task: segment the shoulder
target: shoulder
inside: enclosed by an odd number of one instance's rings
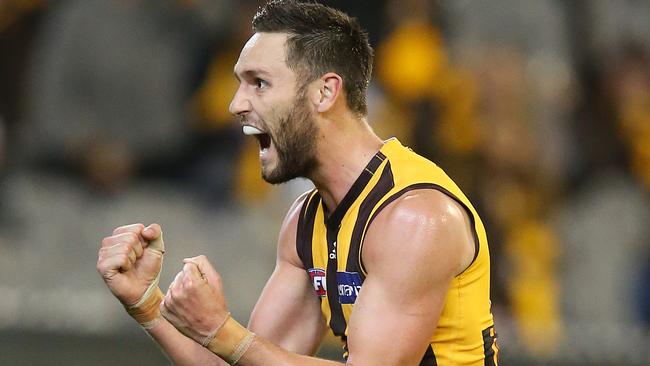
[[[426,214],[429,213],[436,214],[447,213],[454,214],[456,209],[463,210],[452,197],[436,189],[428,189],[424,188],[411,190],[405,193],[395,200],[383,210],[384,214],[394,214],[414,212]]]
[[[310,190],[299,196],[292,204],[285,216],[282,224],[280,230],[278,242],[278,259],[283,259],[291,262],[297,266],[302,266],[302,264],[297,253],[296,240],[300,214],[307,198],[308,198],[314,190]]]
[[[369,272],[373,270],[373,266],[380,267],[386,264],[394,265],[400,261],[403,266],[416,267],[420,264],[427,265],[434,263],[436,267],[450,272],[454,275],[462,272],[472,261],[474,254],[474,242],[468,215],[462,206],[451,197],[440,191],[431,189],[419,189],[408,192],[383,208],[377,215],[368,229],[364,242],[362,256],[363,263]]]
[[[293,233],[295,237],[295,232],[297,228],[300,215],[304,204],[307,199],[315,190],[311,190],[306,192],[305,192],[295,199],[286,214],[283,221],[281,228],[281,234],[285,231],[289,231]]]

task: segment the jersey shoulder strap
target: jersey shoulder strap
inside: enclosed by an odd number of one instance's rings
[[[316,212],[320,203],[320,196],[317,189],[314,189],[305,195],[307,196],[303,201],[297,226],[296,241],[296,247],[298,255],[303,264],[303,267],[307,270],[313,267],[312,246],[312,239],[313,235]]]

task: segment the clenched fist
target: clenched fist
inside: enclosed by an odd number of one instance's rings
[[[161,314],[182,333],[200,343],[223,324],[228,316],[228,310],[225,302],[220,275],[214,269],[204,255],[192,258],[185,259],[183,269],[179,272],[170,286],[160,306]]]
[[[161,227],[157,224],[152,224],[146,227],[141,224],[133,224],[120,227],[114,230],[112,235],[104,238],[101,243],[101,247],[99,251],[97,266],[98,271],[113,294],[127,307],[134,305],[140,301],[148,290],[157,281],[162,265],[163,252]]]

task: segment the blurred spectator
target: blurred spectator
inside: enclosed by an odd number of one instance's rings
[[[552,1],[537,1],[500,0],[489,2],[454,1],[445,3],[449,27],[448,32],[454,58],[471,70],[478,84],[478,154],[480,163],[476,165],[475,179],[480,208],[486,213],[495,263],[493,281],[504,286],[517,333],[516,339],[527,351],[540,357],[552,357],[562,343],[563,319],[561,308],[561,277],[559,273],[562,254],[562,239],[551,220],[555,207],[563,192],[566,174],[572,164],[570,131],[567,122],[571,113],[572,83],[570,56],[562,4]]]
[[[650,47],[631,42],[625,46],[612,63],[611,69],[606,76],[609,96],[615,105],[617,126],[624,142],[629,168],[643,188],[647,210],[650,212],[650,137]],[[644,236],[640,238],[642,246],[632,253],[638,253],[639,259],[635,259],[632,263],[640,266],[630,268],[637,273],[631,273],[632,279],[636,280],[637,295],[639,307],[639,319],[648,327],[650,323],[650,230],[644,225],[645,229]],[[650,214],[645,216],[650,220]]]
[[[2,119],[2,115],[0,115],[0,187],[4,187],[5,163],[6,156],[5,127],[4,120]],[[6,193],[4,188],[0,188],[0,228],[6,224],[7,208],[6,209],[5,197]],[[1,235],[0,236],[0,246],[2,246],[3,242]]]
[[[0,182],[2,181],[4,174],[5,170],[6,158],[6,132],[4,120],[0,114]],[[0,190],[0,221],[2,221],[3,213],[4,209],[3,202],[3,190]]]
[[[229,105],[238,85],[237,81],[233,74],[233,68],[238,59],[241,47],[253,33],[249,16],[255,12],[260,2],[248,0],[237,3],[238,10],[232,20],[233,27],[222,33],[223,41],[211,57],[204,80],[193,95],[190,104],[190,110],[193,122],[193,128],[202,136],[194,148],[199,152],[191,170],[192,181],[197,190],[202,193],[205,202],[215,207],[222,206],[229,197],[224,197],[223,191],[230,193],[237,203],[247,206],[263,203],[270,204],[273,198],[283,197],[287,200],[292,200],[304,191],[313,187],[309,182],[301,180],[292,181],[280,187],[267,185],[260,177],[258,142],[254,139],[243,139],[240,125],[229,112]],[[278,202],[280,210],[284,208],[284,203]]]
[[[645,188],[650,190],[650,56],[648,49],[641,44],[629,42],[613,58],[604,77],[604,89],[605,97],[613,106],[614,118],[617,125],[618,133],[624,142],[625,150],[630,169]]]
[[[44,8],[49,3],[44,0],[6,0],[0,2],[0,144],[0,229],[0,244],[4,244],[2,239],[6,239],[3,234],[5,228],[16,226],[16,218],[7,202],[8,194],[6,186],[6,177],[10,169],[13,155],[12,150],[15,150],[14,131],[18,127],[21,116],[24,93],[24,82],[27,66],[25,60],[30,58],[32,45]]]
[[[599,0],[586,2],[579,4],[579,2],[567,2],[568,6],[582,7],[587,16],[586,20],[591,34],[582,34],[583,40],[589,43],[593,50],[617,50],[624,40],[634,39],[646,48],[650,48],[650,2],[641,0],[620,0],[614,1]]]
[[[602,170],[586,181],[579,191],[574,192],[561,207],[557,218],[559,230],[563,239],[563,300],[566,317],[572,326],[570,337],[575,348],[584,350],[593,349],[594,345],[613,344],[613,351],[607,355],[621,361],[620,357],[634,357],[629,352],[631,347],[635,347],[643,339],[619,337],[642,325],[637,303],[637,295],[643,266],[647,265],[650,213],[650,207],[647,196],[633,180],[621,170],[608,168]],[[637,348],[633,351],[640,355],[642,350]]]
[[[4,170],[5,162],[6,137],[5,126],[4,120],[0,114],[0,172]]]
[[[562,324],[560,308],[560,289],[557,275],[561,244],[547,217],[556,199],[555,184],[543,166],[543,140],[535,126],[533,100],[535,88],[527,74],[525,55],[513,47],[493,46],[476,71],[479,82],[481,100],[479,112],[482,133],[479,148],[482,161],[480,175],[482,179],[478,189],[480,199],[491,220],[493,249],[499,253],[496,272],[504,281],[519,340],[529,351],[540,356],[549,356],[555,353],[562,337]]]
[[[645,317],[638,305],[649,283],[646,274],[650,249],[650,209],[649,190],[646,182],[648,134],[650,115],[648,108],[650,101],[650,73],[647,52],[643,44],[631,44],[606,53],[608,57],[595,64],[595,74],[585,79],[575,121],[581,138],[575,142],[581,147],[580,174],[560,212],[558,224],[565,239],[565,304],[567,316],[576,326],[575,332],[597,326],[601,343],[609,342],[618,334],[637,327]]]
[[[18,124],[22,114],[24,93],[25,76],[27,69],[28,60],[31,56],[32,45],[45,8],[48,2],[43,0],[6,0],[0,2],[0,81],[0,115],[5,119],[6,129],[6,134],[13,137],[13,130]],[[8,151],[13,146],[7,146]],[[12,141],[11,137],[6,140]]]
[[[256,202],[267,195],[269,188],[260,178],[259,160],[257,142],[252,139],[244,140],[240,125],[229,112],[229,105],[239,83],[233,75],[233,68],[238,59],[241,48],[251,34],[250,14],[254,13],[258,5],[255,1],[242,1],[237,4],[237,11],[231,21],[232,27],[222,32],[220,45],[210,56],[205,76],[191,98],[189,108],[193,123],[193,128],[201,137],[195,147],[198,152],[196,161],[191,170],[192,180],[207,202],[213,205],[223,205],[225,198],[223,192],[227,192],[231,197],[242,203]]]
[[[646,260],[637,282],[639,312],[641,316],[641,320],[643,325],[646,329],[650,328],[650,259],[650,254],[646,254]]]
[[[161,1],[147,0],[131,1],[69,0],[53,6],[42,28],[35,53],[30,80],[26,121],[21,137],[24,155],[29,161],[82,174],[93,186],[109,192],[119,190],[136,174],[167,174],[188,151],[190,139],[186,103],[192,90],[198,67],[207,47],[211,49],[215,38],[214,34],[225,26],[227,1]]]
[[[356,17],[364,28],[368,33],[370,44],[375,48],[386,31],[383,20],[385,15],[386,5],[391,0],[374,0],[371,6],[361,1],[333,0],[323,0],[319,2],[325,5],[339,9],[351,16]]]
[[[3,0],[0,4],[0,33],[13,26],[17,22],[21,20],[21,18],[42,7],[49,1],[45,0]]]
[[[446,168],[454,170],[452,174],[466,190],[472,191],[470,168],[462,169],[463,165],[470,166],[477,150],[478,126],[476,119],[477,96],[475,80],[449,57],[447,48],[439,27],[434,23],[436,8],[430,1],[409,1],[411,12],[406,12],[401,2],[389,1],[387,10],[388,24],[392,24],[392,29],[377,49],[377,79],[384,88],[387,97],[376,116],[375,128],[389,135],[395,134],[419,152],[435,160]]]

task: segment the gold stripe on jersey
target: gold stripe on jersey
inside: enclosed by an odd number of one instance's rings
[[[322,311],[332,331],[346,343],[348,330],[347,323],[352,313],[355,301],[367,273],[362,261],[363,239],[373,220],[383,208],[409,191],[420,189],[435,189],[452,198],[464,208],[471,222],[476,247],[475,256],[470,266],[452,280],[437,327],[432,333],[430,345],[423,356],[421,365],[433,365],[486,366],[497,365],[498,349],[489,300],[489,276],[490,268],[487,238],[483,224],[476,211],[467,198],[452,180],[436,165],[405,147],[395,138],[387,141],[370,162],[333,212],[327,212],[317,190],[310,191],[303,204],[298,225],[297,240],[298,253],[313,282],[316,295],[320,297]]]

